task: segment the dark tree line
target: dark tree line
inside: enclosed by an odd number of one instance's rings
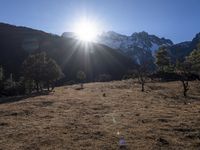
[[[53,90],[54,87],[57,80],[61,79],[64,75],[61,69],[53,59],[47,56],[46,52],[39,52],[41,53],[30,54],[25,60],[22,65],[22,73],[20,79],[15,81],[12,74],[6,78],[5,73],[3,66],[0,66],[0,95],[7,93],[7,95],[13,95],[9,93],[22,94],[26,93],[39,92],[45,89],[49,90]],[[164,78],[164,80],[167,75],[169,79],[175,77],[175,79],[181,81],[183,88],[183,94],[186,98],[189,87],[189,82],[191,79],[191,74],[196,74],[199,78],[200,74],[200,41],[196,49],[192,51],[190,55],[186,57],[184,61],[177,61],[176,63],[172,63],[171,58],[170,58],[166,47],[160,47],[156,54],[156,59],[155,63],[157,67],[156,74],[154,69],[152,69],[152,64],[148,60],[139,62],[134,65],[134,69],[125,78],[137,78],[141,86],[141,92],[145,91],[145,84],[149,78],[156,78],[156,76],[151,76],[157,74],[157,76],[161,75],[160,78]],[[76,78],[81,85],[81,88],[83,88],[83,84],[86,80],[86,74],[82,71],[78,71]],[[111,78],[111,76],[107,74],[100,74],[98,80],[101,81],[109,81]]]
[[[43,89],[43,87],[45,87],[49,90],[50,90],[50,86],[53,91],[55,81],[59,79],[63,76],[64,76],[61,70],[61,69],[54,60],[47,56],[46,53],[42,52],[43,53],[39,53],[31,55],[24,61],[23,66],[23,73],[26,81],[34,83],[36,87],[37,92],[42,91]]]
[[[21,77],[16,82],[14,79],[12,74],[11,73],[9,78],[5,78],[4,74],[4,70],[2,66],[0,66],[0,95],[9,96],[28,93],[44,91],[42,90],[46,89],[49,91],[54,89],[55,83],[58,80],[64,76],[61,69],[54,60],[47,56],[46,53],[42,52],[40,53],[32,54],[27,57],[24,61],[22,65]]]

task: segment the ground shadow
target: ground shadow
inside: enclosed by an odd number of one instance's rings
[[[31,97],[34,97],[43,95],[47,95],[52,91],[44,91],[42,92],[29,94],[27,95],[23,95],[8,97],[1,97],[0,100],[0,104],[11,103],[21,101]]]

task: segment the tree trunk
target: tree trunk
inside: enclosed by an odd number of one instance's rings
[[[144,82],[141,83],[142,87],[141,91],[144,92]]]
[[[37,80],[36,82],[36,89],[38,93],[39,91],[39,84]]]
[[[188,85],[189,87],[188,81],[182,81],[183,89],[183,93],[184,97],[187,97],[187,91],[189,90]]]
[[[41,85],[39,86],[41,91],[43,92],[43,85],[39,84]]]
[[[55,87],[54,82],[51,83],[51,87],[52,89],[51,90],[53,91]]]
[[[48,82],[47,80],[47,86],[48,92],[50,89],[49,80]]]
[[[139,78],[141,86],[141,91],[144,92],[144,88],[145,80],[143,77],[144,76],[140,76]]]

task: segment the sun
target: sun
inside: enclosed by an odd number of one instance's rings
[[[79,22],[75,25],[75,33],[78,39],[82,41],[91,42],[95,41],[97,37],[98,33],[98,28],[96,23],[88,20],[83,20]]]

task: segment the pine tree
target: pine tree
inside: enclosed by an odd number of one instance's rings
[[[200,41],[198,45],[197,44],[197,49],[193,50],[187,58],[186,56],[186,60],[191,66],[191,71],[196,74],[200,75]]]
[[[160,47],[156,54],[156,64],[158,67],[159,71],[165,72],[166,71],[167,71],[170,66],[170,57],[168,55],[167,49],[164,47]]]

